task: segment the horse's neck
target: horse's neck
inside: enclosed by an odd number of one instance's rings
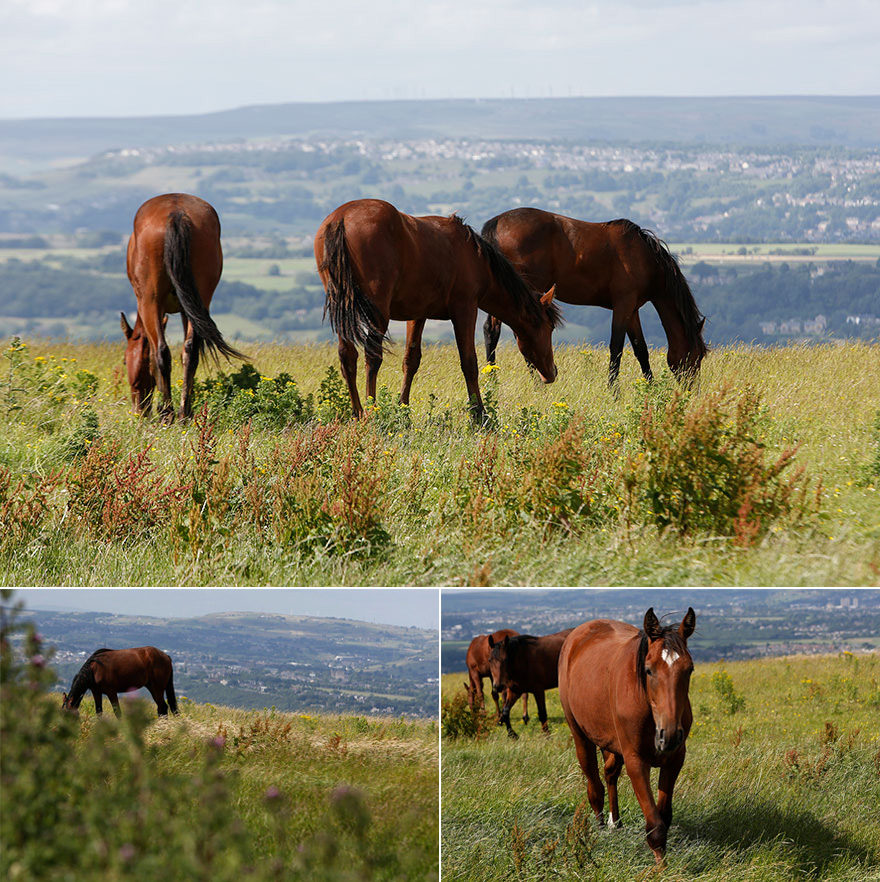
[[[517,332],[527,321],[524,311],[515,303],[511,295],[504,290],[498,282],[492,278],[484,290],[482,296],[478,298],[478,305],[482,310],[499,319]]]

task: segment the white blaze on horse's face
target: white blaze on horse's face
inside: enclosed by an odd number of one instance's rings
[[[676,662],[681,656],[676,652],[665,647],[662,652],[662,658],[670,668]]]

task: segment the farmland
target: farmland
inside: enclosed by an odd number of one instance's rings
[[[744,662],[697,664],[689,692],[695,715],[685,764],[676,787],[665,880],[847,880],[862,882],[880,876],[880,826],[873,807],[880,799],[880,727],[878,721],[880,658],[875,654],[840,654],[815,658],[797,656]],[[548,693],[549,737],[543,736],[534,720],[524,727],[516,714],[511,716],[520,740],[512,743],[490,718],[485,738],[444,738],[442,756],[443,819],[442,875],[448,882],[561,878],[576,880],[636,879],[650,874],[654,861],[644,841],[644,820],[625,773],[620,782],[622,829],[600,831],[592,821],[584,783],[556,691]],[[443,676],[443,729],[449,734],[464,711],[452,707],[454,695],[464,696],[462,673]]]
[[[456,350],[445,344],[427,346],[409,409],[397,406],[395,390],[400,381],[400,348],[393,349],[382,368],[378,398],[365,421],[352,421],[333,346],[247,345],[256,369],[249,374],[231,365],[210,385],[211,366],[202,367],[198,416],[191,425],[164,425],[132,415],[119,345],[12,341],[5,349],[0,374],[0,401],[10,424],[0,444],[0,571],[5,584],[379,584],[876,585],[880,561],[879,347],[867,343],[785,348],[722,347],[709,352],[697,391],[683,393],[664,369],[650,388],[639,379],[634,358],[624,355],[620,398],[607,392],[607,350],[574,345],[557,348],[558,381],[551,386],[537,386],[514,346],[502,345],[497,369],[480,375],[490,420],[483,429],[470,426]],[[651,360],[659,370],[663,353],[654,351]]]

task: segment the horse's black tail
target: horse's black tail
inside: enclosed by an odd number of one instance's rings
[[[338,222],[327,225],[324,236],[324,253],[320,269],[327,274],[324,317],[329,317],[331,328],[345,341],[363,346],[365,353],[368,357],[381,357],[387,334],[380,327],[376,308],[364,293],[354,276],[347,249],[344,221],[341,217]]]
[[[192,223],[185,211],[177,210],[170,215],[167,223],[164,247],[164,265],[173,285],[182,310],[187,319],[191,323],[198,342],[200,356],[209,350],[216,359],[219,353],[228,358],[247,359],[244,355],[226,342],[202,301],[192,272],[191,256]]]
[[[675,257],[670,251],[665,242],[649,230],[634,225],[644,242],[649,246],[663,268],[666,281],[666,293],[671,296],[676,310],[682,321],[688,341],[691,350],[703,356],[708,350],[708,346],[703,339],[702,334],[705,317],[698,308],[689,285]]]
[[[166,687],[166,696],[168,705],[173,714],[178,715],[179,713],[173,681],[173,669]]]

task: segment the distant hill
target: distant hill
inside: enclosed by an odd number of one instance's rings
[[[0,121],[0,166],[24,156],[33,167],[88,157],[102,151],[127,147],[273,137],[340,136],[359,133],[371,137],[414,138],[420,137],[569,139],[632,142],[650,141],[690,143],[872,147],[880,141],[880,96],[846,97],[817,96],[707,98],[592,98],[458,99],[413,101],[369,101],[326,103],[294,103],[245,107],[201,115],[112,118],[70,118]]]

